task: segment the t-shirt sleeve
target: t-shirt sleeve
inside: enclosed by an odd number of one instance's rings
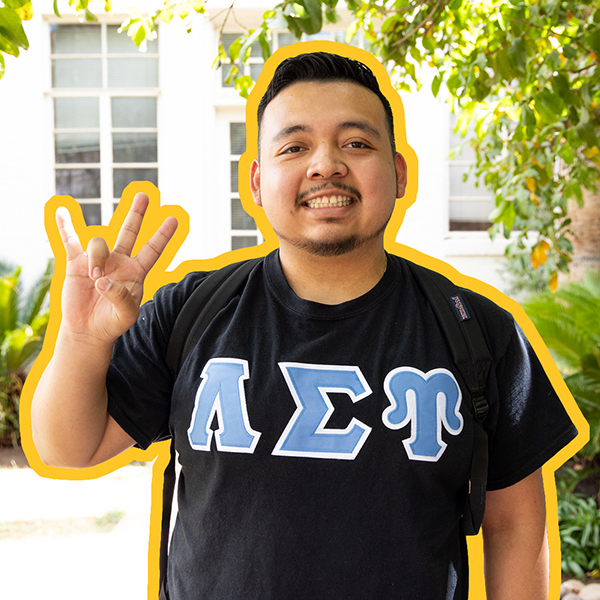
[[[170,437],[169,424],[171,397],[174,381],[165,359],[171,330],[181,308],[193,290],[205,277],[207,273],[192,273],[178,283],[168,285],[157,291],[153,299],[143,304],[137,323],[116,341],[107,375],[108,412],[122,428],[127,433],[134,439],[139,447],[145,449],[155,442]]]
[[[514,327],[506,350],[497,364],[494,372],[498,397],[498,405],[489,441],[490,453],[488,476],[488,490],[501,489],[513,485],[538,469],[576,436],[577,432],[546,374],[539,360],[521,329],[512,320],[510,327]]]

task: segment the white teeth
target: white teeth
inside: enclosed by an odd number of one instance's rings
[[[350,205],[352,203],[352,199],[348,197],[339,195],[335,196],[321,197],[310,200],[306,202],[306,206],[310,208],[342,207]]]

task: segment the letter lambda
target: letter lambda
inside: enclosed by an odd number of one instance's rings
[[[384,424],[391,429],[399,429],[411,423],[411,435],[409,439],[403,440],[408,456],[412,460],[437,462],[444,452],[447,445],[442,439],[442,425],[451,435],[457,435],[462,431],[464,422],[460,410],[462,395],[460,388],[453,374],[445,369],[435,369],[425,373],[413,367],[401,367],[389,372],[384,383],[384,390],[391,403],[382,416]]]
[[[272,452],[272,455],[353,460],[361,449],[372,429],[354,418],[345,429],[327,429],[326,425],[334,409],[327,394],[332,392],[347,393],[354,403],[373,393],[358,367],[322,365],[295,363],[278,363],[297,406],[296,410]]]
[[[245,393],[243,383],[249,376],[248,362],[246,360],[229,358],[213,358],[207,362],[201,374],[202,380],[196,395],[195,404],[188,433],[190,444],[194,449],[209,451],[213,433],[216,433],[216,444],[219,451],[240,453],[253,453],[261,433],[251,429],[248,418]],[[210,427],[216,413],[220,428],[215,432]]]

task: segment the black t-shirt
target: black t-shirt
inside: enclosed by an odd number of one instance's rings
[[[298,298],[285,280],[275,251],[252,272],[246,286],[213,320],[173,383],[164,361],[170,332],[182,304],[207,274],[193,272],[178,284],[166,286],[144,305],[138,323],[117,342],[108,375],[109,413],[143,447],[172,435],[182,467],[178,492],[179,511],[170,549],[168,587],[171,600],[313,600],[383,598],[442,600],[467,598],[468,574],[466,543],[459,525],[470,473],[472,433],[468,394],[430,308],[402,258],[388,255],[388,269],[379,283],[364,296],[336,306],[323,305]],[[512,485],[537,469],[577,434],[529,344],[509,314],[478,294],[463,292],[480,322],[494,358],[486,396],[491,407],[485,425],[489,435],[489,491]]]

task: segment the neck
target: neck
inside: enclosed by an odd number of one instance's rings
[[[336,305],[359,297],[370,291],[379,281],[387,268],[387,258],[382,245],[377,248],[368,249],[362,248],[340,256],[326,257],[318,256],[294,249],[280,247],[280,260],[283,272],[291,288],[300,298],[324,304]]]

